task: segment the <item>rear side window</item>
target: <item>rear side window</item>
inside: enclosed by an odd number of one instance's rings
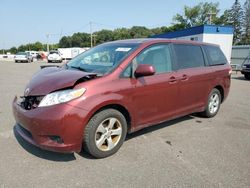
[[[222,65],[227,63],[226,57],[224,55],[220,48],[216,46],[204,46],[205,51],[207,55],[209,63],[211,66],[218,65]]]
[[[174,49],[178,65],[179,69],[193,68],[196,67],[202,67],[205,65],[204,60],[203,54],[202,50],[200,46],[185,44],[174,44]]]

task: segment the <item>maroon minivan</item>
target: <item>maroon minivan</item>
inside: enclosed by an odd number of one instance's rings
[[[212,117],[216,115],[222,103],[229,94],[231,69],[224,55],[218,46],[210,44],[187,41],[158,39],[133,39],[106,43],[93,48],[79,55],[61,67],[52,67],[44,68],[32,77],[25,90],[23,96],[13,99],[13,112],[16,120],[15,131],[28,142],[43,149],[60,152],[79,152],[83,148],[96,158],[106,157],[116,153],[123,143],[127,134],[152,125],[199,111],[204,117]]]

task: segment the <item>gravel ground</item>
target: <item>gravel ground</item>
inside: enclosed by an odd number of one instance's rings
[[[240,73],[232,75],[232,87],[228,98],[222,106],[217,116],[211,119],[207,119],[194,116],[188,116],[154,126],[129,135],[118,153],[108,158],[97,160],[85,153],[79,154],[60,154],[41,150],[29,144],[13,133],[13,127],[15,123],[12,113],[11,104],[15,94],[22,94],[26,84],[33,74],[39,70],[39,66],[45,64],[37,62],[29,64],[8,62],[0,62],[0,146],[1,150],[0,157],[0,188],[11,187],[113,187],[227,187],[250,187],[250,81],[246,81]]]

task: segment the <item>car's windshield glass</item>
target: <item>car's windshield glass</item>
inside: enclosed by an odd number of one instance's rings
[[[27,53],[25,52],[19,52],[15,55],[27,55]]]
[[[97,73],[102,74],[102,75],[107,74],[116,68],[122,61],[124,59],[133,51],[138,47],[138,44],[129,44],[109,43],[111,44],[106,44],[100,45],[89,50],[79,55],[67,63],[68,67],[75,68],[88,72],[93,72]]]
[[[56,51],[53,51],[49,52],[49,54],[58,54],[58,52]]]

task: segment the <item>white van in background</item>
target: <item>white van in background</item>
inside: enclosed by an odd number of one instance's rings
[[[58,52],[59,51],[61,55],[64,60],[70,60],[76,56],[84,52],[89,49],[91,49],[87,47],[83,48],[78,47],[74,47],[72,48],[58,48]]]
[[[31,55],[33,59],[36,59],[39,54],[39,52],[37,51],[26,51],[24,52],[29,53],[30,57]]]

